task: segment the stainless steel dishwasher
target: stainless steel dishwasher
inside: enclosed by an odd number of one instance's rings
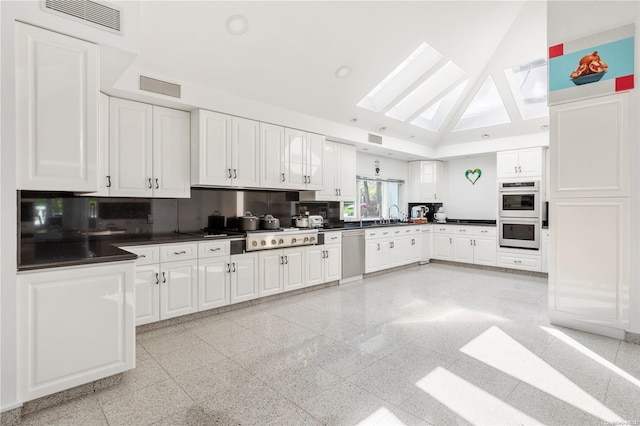
[[[355,229],[342,232],[342,280],[347,280],[350,278],[361,278],[365,271],[365,233],[364,229]]]

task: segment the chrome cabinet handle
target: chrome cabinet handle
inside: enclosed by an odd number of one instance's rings
[[[470,240],[470,245],[473,245],[473,240]]]
[[[280,256],[280,265],[283,265],[284,263],[284,257],[282,256]]]
[[[437,199],[437,195],[438,194],[434,193],[434,199]]]
[[[514,172],[517,173],[518,171],[517,166],[514,166]]]
[[[486,233],[489,231],[485,230],[481,230],[481,233]]]
[[[323,260],[325,257],[325,251],[323,251],[325,250],[321,251],[322,255]]]
[[[341,189],[338,189],[338,195],[341,196]]]
[[[166,277],[165,272],[162,272],[162,276],[163,278],[162,282],[165,283],[166,283]]]
[[[234,168],[233,171],[234,178],[236,179],[238,178],[237,173],[237,169]]]
[[[136,256],[139,258],[143,258],[147,256],[143,254]]]
[[[285,182],[285,173],[280,174],[282,175],[282,182]]]
[[[522,172],[521,167],[520,165],[518,168],[518,172],[521,173]]]
[[[334,237],[329,238],[333,240],[334,240],[338,238],[339,237],[334,236]]]
[[[219,251],[222,249],[218,247],[216,248],[210,248],[209,251],[216,252],[214,251]]]
[[[106,187],[109,188],[112,186],[111,182],[111,178],[108,174],[106,177],[107,181],[107,183]]]
[[[337,188],[335,189],[334,190],[336,197],[338,194],[338,189]]]
[[[521,264],[523,262],[519,260],[514,260],[514,263],[519,264]]]
[[[377,243],[377,248],[378,252],[380,249],[380,245],[381,244]]]
[[[184,251],[174,252],[175,256],[176,255],[186,254],[187,252],[183,250]]]
[[[156,273],[155,272],[156,284],[159,285],[159,275],[160,274]]]
[[[288,264],[288,256],[284,256],[285,260],[285,264]]]
[[[383,235],[387,235],[389,233],[387,232],[383,232]]]
[[[308,176],[308,182],[310,185],[311,181],[311,176]]]
[[[227,265],[227,273],[231,273],[231,267],[229,263],[225,264]]]
[[[452,244],[452,239],[450,236],[449,241],[450,239],[450,244]]]
[[[148,179],[149,183],[149,189],[152,189],[153,185],[152,184],[152,178],[150,178]]]
[[[412,241],[411,245],[415,245],[415,239],[410,240]]]
[[[329,252],[327,251],[325,251],[325,258],[328,258],[329,256]]]
[[[232,263],[232,268],[233,268],[232,270],[235,274],[236,270],[235,262]]]
[[[231,179],[232,177],[232,172],[230,167],[228,170],[228,178]]]
[[[159,189],[159,182],[158,178],[155,179],[156,185],[156,189]]]
[[[400,233],[400,231],[395,231],[396,234]]]

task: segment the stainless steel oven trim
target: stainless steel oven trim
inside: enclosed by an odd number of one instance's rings
[[[539,181],[531,181],[529,182],[501,182],[499,185],[499,216],[507,218],[540,218],[540,198]],[[503,194],[506,195],[516,195],[520,194],[525,195],[530,194],[534,195],[534,210],[530,211],[524,210],[504,210]],[[532,186],[505,187],[504,185],[517,184],[521,183],[532,183]]]
[[[508,217],[510,218],[501,217],[498,222],[499,232],[499,243],[500,247],[507,248],[529,249],[538,250],[540,249],[540,220],[537,218],[516,218]],[[527,241],[512,239],[504,239],[503,225],[507,224],[527,224],[525,225],[534,224],[534,241]]]

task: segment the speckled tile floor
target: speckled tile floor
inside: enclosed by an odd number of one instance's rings
[[[524,424],[570,425],[640,424],[640,346],[547,324],[547,279],[438,264],[431,264],[287,298],[140,334],[137,339],[137,365],[117,386],[23,417],[23,425],[467,425],[501,425]]]

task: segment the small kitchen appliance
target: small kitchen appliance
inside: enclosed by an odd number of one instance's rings
[[[416,205],[411,208],[411,220],[414,222],[418,222],[422,221],[426,222],[427,212],[428,214],[429,209],[427,206],[423,205]]]
[[[318,215],[310,215],[308,219],[309,223],[309,225],[308,223],[309,228],[319,228],[323,227],[324,223],[324,219],[322,216]]]
[[[292,226],[299,228],[308,228],[309,226],[309,220],[308,216],[299,215],[297,216],[293,216],[292,219]]]
[[[437,223],[446,223],[447,215],[443,208],[444,207],[440,207],[437,212],[437,213],[434,214],[434,219],[435,219]]]

